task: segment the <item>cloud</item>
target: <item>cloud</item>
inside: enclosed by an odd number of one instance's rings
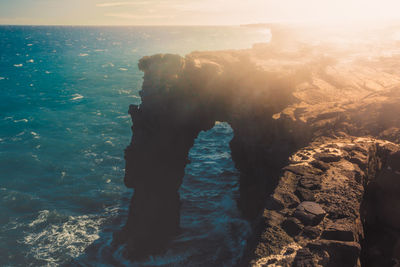
[[[168,18],[172,18],[175,16],[157,15],[140,15],[128,13],[108,13],[104,15],[108,17],[113,17],[123,19],[157,19]]]
[[[145,5],[149,3],[150,2],[144,1],[140,2],[108,2],[96,4],[97,7],[113,7],[128,6]]]

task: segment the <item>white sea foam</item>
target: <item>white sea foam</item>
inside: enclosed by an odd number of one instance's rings
[[[109,62],[107,63],[102,65],[103,68],[108,67],[114,67],[115,65],[113,63]]]
[[[25,119],[15,120],[13,121],[16,123],[20,122],[24,122],[27,123],[28,121],[28,119],[27,119],[23,118]]]
[[[22,67],[24,65],[22,64],[14,64],[14,67]]]
[[[46,74],[50,74],[52,72],[48,71],[45,71]]]
[[[0,77],[0,80],[4,80],[6,78],[4,77]]]
[[[135,95],[129,95],[128,97],[139,99],[140,99],[140,97]]]
[[[42,210],[44,211],[40,211],[38,217],[30,223],[29,224],[28,223],[29,227],[33,227],[44,222],[46,222],[47,218],[49,215],[49,211],[47,210]]]
[[[126,90],[120,89],[122,90],[118,90],[118,92],[120,95],[123,94],[129,94],[132,92],[130,90]]]
[[[293,257],[297,254],[296,253],[286,254],[286,251],[289,249],[294,250],[294,252],[296,252],[303,247],[300,246],[300,245],[294,242],[283,247],[279,254],[270,255],[270,256],[258,259],[254,266],[257,267],[265,266],[270,260],[274,260],[274,262],[280,261],[284,259],[295,258]],[[279,266],[281,265],[272,264],[268,264],[268,266],[275,267]]]
[[[33,44],[29,43],[31,44],[27,44],[28,47],[33,46]]]
[[[110,145],[113,146],[115,145],[111,142],[113,141],[108,140],[106,141],[104,142]]]
[[[30,63],[34,63],[34,61],[35,60],[31,59],[26,62]]]
[[[130,117],[130,115],[120,115],[122,116],[118,116],[117,118],[122,119],[129,119]]]
[[[38,133],[31,131],[33,132],[30,132],[32,136],[36,139],[39,139],[40,138],[39,134],[36,134]]]
[[[128,69],[126,68],[119,68],[119,70],[124,71],[128,71]]]
[[[80,53],[79,56],[81,57],[85,57],[90,55],[86,53],[85,53]]]
[[[95,157],[98,155],[96,153],[89,151],[85,151],[85,155],[84,153],[85,157]]]
[[[83,98],[85,97],[79,94],[73,94],[72,96],[74,97],[69,100],[78,100]]]
[[[38,260],[43,260],[52,266],[61,264],[59,255],[64,255],[75,258],[82,254],[87,247],[99,238],[100,228],[104,222],[107,216],[95,215],[71,216],[65,217],[55,212],[51,212],[47,210],[39,211],[39,215],[32,222],[28,224],[31,228],[39,228],[39,232],[34,230],[25,236],[22,241],[24,244],[29,245],[30,249],[28,253]]]

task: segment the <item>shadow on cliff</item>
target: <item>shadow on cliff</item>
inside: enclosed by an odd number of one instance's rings
[[[141,93],[142,104],[138,106],[131,106],[129,112],[133,121],[131,143],[125,151],[126,166],[125,179],[125,186],[136,189],[131,201],[127,224],[121,232],[115,235],[115,242],[120,243],[127,243],[126,257],[135,258],[160,252],[179,231],[180,211],[180,197],[178,192],[188,160],[188,154],[200,132],[210,130],[217,120],[231,124],[234,134],[230,146],[233,161],[240,174],[240,193],[239,206],[245,218],[254,219],[265,205],[261,199],[276,185],[276,171],[285,164],[289,155],[308,140],[309,133],[298,134],[302,131],[302,122],[288,124],[285,117],[274,119],[273,115],[281,111],[296,100],[292,95],[295,84],[309,78],[308,73],[301,68],[279,74],[266,71],[254,64],[248,55],[232,52],[201,55],[194,53],[183,58],[177,55],[158,55],[142,58],[139,63],[139,67],[144,73],[144,80]]]

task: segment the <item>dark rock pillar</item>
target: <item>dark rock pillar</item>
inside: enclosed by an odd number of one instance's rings
[[[143,113],[138,108],[132,107],[136,111],[132,113],[134,132],[133,143],[125,150],[126,168],[125,183],[127,187],[134,188],[134,193],[131,202],[128,220],[125,230],[129,239],[128,246],[131,250],[128,255],[134,256],[154,253],[163,248],[170,239],[178,233],[180,214],[180,200],[178,191],[183,179],[185,166],[188,162],[188,153],[202,127],[196,124],[189,127],[180,124],[173,120],[174,116],[168,117],[155,114],[151,117]],[[151,127],[147,125],[148,121],[160,119],[161,117],[165,118],[163,122],[158,122]],[[210,128],[214,125],[210,122]]]
[[[211,115],[201,107],[201,102],[190,102],[190,99],[181,98],[185,92],[180,91],[180,87],[176,82],[182,67],[182,58],[174,55],[158,55],[141,61],[139,66],[145,73],[145,79],[141,93],[142,103],[139,107],[131,105],[129,111],[133,123],[132,130],[133,134],[131,144],[125,149],[125,156],[126,164],[124,181],[126,186],[135,190],[131,201],[127,224],[118,237],[118,241],[128,242],[127,256],[132,257],[138,257],[158,252],[179,232],[180,210],[180,199],[178,191],[183,179],[185,166],[188,162],[188,154],[200,130],[208,130],[214,126],[215,121]],[[149,65],[147,60],[153,60],[153,65]]]

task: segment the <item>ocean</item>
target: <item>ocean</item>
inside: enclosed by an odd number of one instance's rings
[[[0,266],[232,266],[240,259],[250,232],[249,222],[241,218],[235,202],[238,195],[238,175],[230,156],[229,142],[234,134],[227,123],[217,123],[213,129],[200,134],[190,152],[191,164],[187,166],[183,184],[180,190],[182,204],[181,223],[182,233],[173,241],[164,254],[151,257],[140,262],[130,262],[122,257],[123,247],[111,246],[112,233],[120,229],[126,222],[131,192],[123,185],[124,167],[123,151],[131,139],[131,120],[127,113],[129,104],[140,104],[139,93],[143,74],[137,68],[138,60],[143,56],[158,53],[175,53],[183,55],[195,50],[248,49],[255,43],[268,41],[268,31],[259,28],[241,27],[86,27],[0,26]]]

